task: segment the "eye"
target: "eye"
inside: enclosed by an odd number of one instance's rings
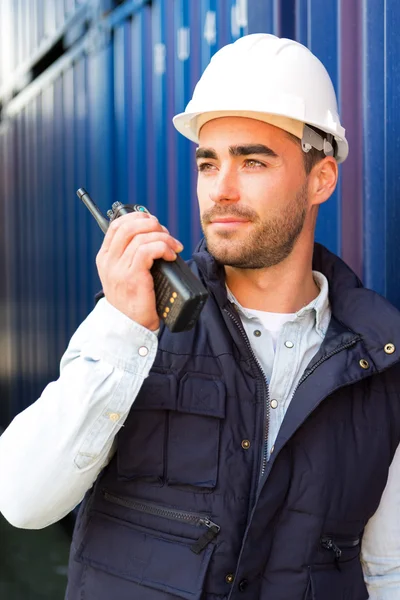
[[[198,163],[197,166],[199,172],[205,172],[212,171],[216,169],[216,165],[209,163],[204,162],[202,163]]]
[[[245,162],[246,166],[252,169],[265,167],[266,165],[263,163],[255,159],[246,159]]]

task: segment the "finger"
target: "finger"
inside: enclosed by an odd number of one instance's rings
[[[142,244],[135,253],[129,270],[134,273],[137,273],[139,269],[142,270],[150,270],[153,265],[154,261],[161,258],[168,261],[174,261],[177,257],[177,255],[166,242],[159,240],[146,244]]]
[[[146,213],[140,212],[133,212],[128,214],[111,221],[107,232],[106,233],[102,247],[105,252],[108,252],[114,238],[119,229],[123,226],[125,226],[126,219],[129,215],[129,220],[130,222],[141,219],[148,219],[152,216]]]
[[[136,235],[127,246],[121,258],[121,261],[130,266],[137,251],[141,246],[150,244],[159,241],[165,242],[176,254],[183,250],[183,245],[176,239],[167,233],[161,232],[152,232],[148,233],[144,233]]]
[[[134,222],[139,220],[152,219],[153,221],[157,221],[157,219],[151,215],[147,213],[139,212],[132,212],[115,219],[116,220],[111,221],[107,231],[103,242],[102,249],[106,252],[108,251],[116,234],[122,226],[126,227],[126,221],[130,222]]]
[[[110,243],[110,245],[103,248],[103,252],[109,256],[117,259],[121,257],[128,245],[136,235],[154,231],[163,232],[162,227],[156,219],[152,218],[141,218],[129,219],[124,217],[118,218],[117,221],[124,221],[118,225]],[[132,215],[126,215],[126,217],[130,217]]]

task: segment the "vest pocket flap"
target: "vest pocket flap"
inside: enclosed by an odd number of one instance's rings
[[[225,418],[225,397],[226,395],[224,382],[204,376],[186,374],[182,379],[179,386],[178,411],[186,413],[190,413],[220,418]]]
[[[201,554],[195,554],[190,548],[194,541],[165,534],[161,535],[105,515],[92,514],[90,524],[77,555],[78,560],[91,567],[119,578],[136,583],[149,588],[171,594],[187,600],[200,600],[205,577],[213,550],[212,544],[205,548]],[[89,571],[85,577],[97,576]],[[110,586],[114,585],[110,580]]]
[[[138,396],[133,404],[132,408],[136,410],[146,410],[150,409],[169,410],[176,410],[177,385],[176,378],[173,374],[169,374],[151,371],[148,377],[144,380]]]

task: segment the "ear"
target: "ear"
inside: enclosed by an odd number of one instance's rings
[[[319,205],[326,201],[333,193],[336,187],[338,178],[338,166],[336,160],[332,157],[326,157],[316,164],[313,168],[309,176],[309,197],[311,205]]]

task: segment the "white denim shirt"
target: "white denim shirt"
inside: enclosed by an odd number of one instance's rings
[[[155,334],[135,323],[108,303],[106,299],[102,299],[74,334],[61,361],[59,379],[47,386],[39,399],[16,417],[0,438],[0,511],[14,526],[31,529],[41,529],[59,520],[70,512],[81,500],[116,451],[115,436],[123,425],[136,396],[155,359],[158,339]],[[367,525],[362,546],[363,569],[371,600],[400,600],[400,451],[398,450],[390,470],[389,479],[378,510]],[[280,410],[276,410],[271,432],[271,443],[278,430],[294,384],[294,380],[283,389],[277,384],[272,389],[281,402]],[[318,297],[315,308],[307,307],[300,312],[305,315],[304,324],[314,321],[316,329],[322,327],[318,337],[324,330],[324,319],[319,320],[316,315],[324,312],[324,302]],[[283,343],[288,340],[299,345],[297,327],[302,321],[302,315],[282,328],[280,338]],[[297,375],[308,360],[294,353],[290,354]],[[285,369],[278,362],[286,360],[287,354],[278,343],[276,357],[278,370]],[[249,336],[251,341],[265,339],[269,336],[266,331],[258,338]],[[310,328],[309,334],[316,344],[321,343]],[[256,355],[261,351],[253,345]]]
[[[331,317],[331,313],[328,296],[328,282],[325,276],[317,272],[313,272],[314,279],[320,290],[319,296],[296,313],[288,315],[283,315],[275,313],[267,313],[242,307],[228,288],[228,298],[237,308],[243,325],[257,359],[266,377],[269,390],[269,419],[268,454],[269,456],[286,412],[301,377],[310,361],[319,349],[327,331]]]

